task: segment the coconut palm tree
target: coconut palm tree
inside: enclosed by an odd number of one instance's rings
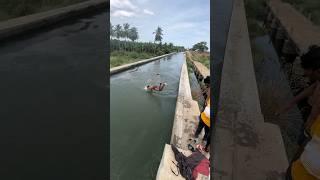
[[[115,32],[114,33],[116,37],[118,40],[118,51],[120,48],[120,39],[123,35],[122,26],[119,24],[117,24],[115,28]]]
[[[115,36],[115,32],[114,27],[111,23],[110,21],[110,33],[109,31],[110,35],[110,39],[111,38]]]
[[[128,23],[124,23],[123,26],[123,37],[125,40],[125,50],[126,48],[126,43],[127,45],[126,41],[129,35],[129,31],[130,25]]]
[[[162,34],[163,36],[162,31],[163,31],[161,27],[158,26],[158,27],[155,32],[152,33],[155,34],[155,38],[154,42],[158,41],[161,42],[162,40]]]
[[[128,38],[129,34],[130,25],[128,23],[124,23],[123,26],[123,33],[125,40]]]
[[[115,35],[118,40],[120,39],[121,36],[122,38],[122,33],[123,35],[122,30],[122,26],[119,24],[117,24],[115,28]]]
[[[133,40],[133,42],[139,38],[137,28],[135,27],[133,27],[129,29],[128,37],[132,42]]]

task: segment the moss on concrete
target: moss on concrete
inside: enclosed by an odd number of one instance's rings
[[[1,0],[0,3],[0,21],[8,20],[9,19],[18,17],[32,14],[46,11],[74,4],[81,2],[87,1],[89,0]]]

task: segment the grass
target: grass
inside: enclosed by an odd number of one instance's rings
[[[0,0],[0,21],[8,20],[9,19],[18,17],[32,14],[47,11],[53,9],[62,7],[81,2],[88,0]]]
[[[319,25],[320,25],[320,1],[318,0],[283,0],[283,1],[291,4],[298,10],[313,22],[314,24]]]
[[[111,68],[122,65],[139,61],[140,60],[151,58],[156,56],[155,54],[147,53],[141,53],[125,51],[112,51],[110,57],[110,68]]]
[[[248,27],[249,31],[250,39],[253,39],[259,36],[261,36],[265,34],[264,30],[261,26],[260,24],[263,22],[264,16],[263,11],[264,13],[264,6],[265,0],[245,0],[246,15],[247,19]]]
[[[210,69],[210,54],[208,53],[192,52],[191,52],[193,60],[197,61],[201,63],[209,69]]]

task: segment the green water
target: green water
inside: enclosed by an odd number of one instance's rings
[[[170,143],[171,132],[173,122],[181,68],[185,58],[184,54],[180,53],[147,64],[131,70],[112,76],[110,80],[110,93],[111,135],[110,139],[111,151],[110,157],[111,159],[111,180],[144,180],[155,179],[157,171],[162,155],[165,143]],[[157,84],[161,81],[165,81],[168,84],[162,92],[156,92],[152,93],[144,91],[144,86],[148,84]],[[160,73],[160,76],[155,74]]]

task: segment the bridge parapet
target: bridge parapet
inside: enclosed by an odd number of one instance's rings
[[[213,142],[213,173],[214,179],[227,180],[235,179],[239,180],[254,179],[282,179],[286,171],[288,164],[286,153],[279,127],[273,124],[265,123],[261,110],[252,57],[244,5],[243,0],[234,0],[233,10],[230,25],[222,72],[219,101],[218,116],[214,126],[215,130],[215,134]]]

